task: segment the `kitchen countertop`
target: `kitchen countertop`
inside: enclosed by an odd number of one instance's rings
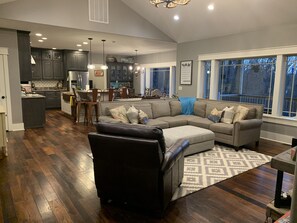
[[[22,98],[26,99],[39,98],[45,98],[45,96],[38,94],[25,94],[27,95],[22,95]]]

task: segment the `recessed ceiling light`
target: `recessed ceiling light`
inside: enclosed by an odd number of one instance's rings
[[[87,45],[89,43],[87,42],[83,42],[84,45]]]
[[[83,51],[83,49],[78,49],[78,51]]]
[[[181,18],[177,15],[173,15],[175,16],[173,17],[175,21],[177,21]]]
[[[40,39],[41,40],[37,40],[40,42],[44,42],[44,40]]]
[[[40,37],[41,36],[43,35],[40,33],[36,33],[35,35]]]
[[[208,6],[208,10],[212,11],[213,9],[214,11],[214,4],[209,4]]]
[[[77,47],[81,47],[82,45],[81,44],[77,44]]]
[[[45,37],[41,38],[44,40],[47,40],[47,38]]]
[[[53,48],[51,49],[56,50],[58,48]]]

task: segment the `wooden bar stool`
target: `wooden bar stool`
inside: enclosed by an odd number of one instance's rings
[[[98,89],[92,89],[92,96],[90,101],[85,102],[86,104],[86,112],[87,124],[92,124],[93,108],[95,109],[96,121],[97,122],[99,121],[98,114],[98,106],[99,102],[98,93]]]
[[[85,101],[81,100],[81,98],[78,94],[75,88],[72,88],[74,95],[75,112],[74,117],[74,121],[79,123],[80,116],[80,112],[82,107],[82,105],[85,110],[85,120],[86,118],[86,102],[88,101]]]

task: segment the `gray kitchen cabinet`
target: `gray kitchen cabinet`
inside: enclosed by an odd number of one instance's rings
[[[88,62],[88,52],[72,51],[65,50],[64,52],[65,54],[65,67],[66,71],[71,70],[82,71],[86,71],[89,69],[87,68]]]
[[[31,55],[30,38],[29,33],[31,32],[23,31],[19,31],[18,29],[17,33],[18,51],[19,56],[19,60],[20,78],[21,82],[30,81],[32,80],[32,76],[31,59]]]
[[[32,48],[32,55],[35,60],[36,64],[32,66],[32,79],[35,80],[64,80],[65,78],[64,74],[63,55],[63,51],[53,50],[48,49]]]
[[[43,97],[24,97],[26,98],[22,98],[22,107],[23,117],[24,127],[25,129],[32,128],[37,128],[44,127],[46,121],[45,114],[45,98]]]
[[[42,66],[41,53],[41,49],[33,48],[31,50],[32,57],[34,58],[35,64],[33,64],[31,65],[32,71],[32,80],[41,80],[42,78]]]
[[[109,68],[107,72],[108,72],[108,86],[111,88],[115,88],[124,87],[133,88],[133,73],[134,72],[130,71],[129,66],[133,65],[134,64],[126,63],[112,62],[114,63],[108,63],[108,66]]]
[[[45,108],[48,109],[57,108],[61,108],[61,92],[58,90],[45,90],[41,91],[37,90],[38,91],[34,91],[38,94],[45,96]]]

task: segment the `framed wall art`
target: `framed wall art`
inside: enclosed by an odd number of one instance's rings
[[[97,77],[103,77],[104,75],[104,71],[102,70],[94,70],[94,76]]]
[[[192,85],[192,65],[193,61],[192,60],[188,60],[186,61],[181,61],[180,68],[180,84],[183,85]]]

